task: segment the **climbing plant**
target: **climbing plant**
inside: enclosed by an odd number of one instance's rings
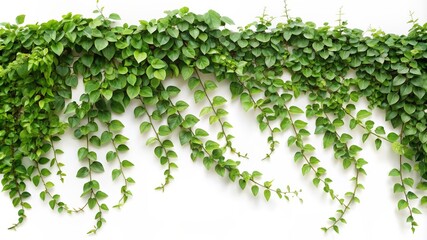
[[[255,195],[261,194],[267,201],[274,195],[288,200],[293,197],[299,198],[298,191],[288,186],[281,189],[270,181],[260,181],[260,171],[242,171],[238,164],[250,157],[233,146],[233,128],[227,117],[226,103],[238,100],[244,110],[255,112],[260,131],[268,133],[265,159],[269,158],[281,142],[287,143],[295,161],[309,180],[336,203],[338,210],[323,230],[339,231],[351,206],[359,201],[358,194],[363,188],[361,176],[367,174],[363,166],[369,161],[358,156],[363,147],[355,144],[359,138],[364,142],[371,138],[378,150],[383,143],[392,145],[399,167],[389,171],[395,182],[392,190],[402,199],[397,202],[398,209],[407,212],[407,221],[414,232],[417,225],[415,215],[422,212],[415,206],[427,204],[427,196],[417,196],[415,192],[427,189],[427,131],[426,127],[427,53],[427,26],[412,20],[412,27],[407,35],[398,35],[375,31],[369,33],[347,27],[344,20],[334,27],[327,24],[320,26],[286,15],[286,19],[273,27],[272,18],[264,14],[256,22],[233,31],[226,28],[233,21],[211,10],[202,15],[193,13],[186,7],[166,13],[165,17],[149,21],[141,20],[138,25],[118,24],[119,15],[113,13],[106,17],[100,8],[95,19],[70,14],[44,23],[23,25],[25,15],[16,17],[16,24],[6,23],[0,28],[0,167],[3,190],[8,193],[13,205],[18,208],[18,222],[10,228],[15,228],[25,220],[27,210],[31,208],[27,184],[33,184],[40,189],[39,197],[59,212],[74,213],[87,208],[95,210],[95,226],[88,233],[95,233],[105,222],[104,213],[110,210],[103,200],[108,196],[98,179],[108,161],[118,166],[110,173],[112,180],[122,182],[121,197],[113,207],[122,207],[132,195],[134,181],[127,171],[135,163],[124,158],[123,153],[129,150],[126,137],[121,132],[125,125],[115,117],[129,109],[132,102],[134,116],[140,122],[139,129],[147,145],[153,146],[154,154],[165,168],[163,181],[157,189],[163,191],[171,181],[176,168],[177,144],[191,149],[190,159],[201,161],[207,169],[211,169]],[[66,174],[62,170],[61,149],[57,148],[62,136],[70,130],[82,145],[77,147],[75,157],[81,166],[74,176],[84,179],[81,197],[87,201],[83,207],[69,207],[56,192],[51,178],[54,172],[63,182]],[[333,157],[342,163],[342,169],[353,172],[352,187],[348,192],[340,193],[334,190],[334,184],[315,149],[307,140],[312,137],[323,138],[323,148],[333,150]],[[396,129],[391,133],[370,118],[373,109],[385,110],[385,118]],[[194,103],[183,100],[180,87],[187,87],[194,95]],[[228,99],[213,90],[227,84],[232,97]],[[362,98],[369,102],[369,109],[359,109],[356,104]],[[295,105],[292,99],[308,98],[307,106]],[[212,129],[201,128],[198,122],[207,118]],[[189,111],[194,104],[202,106],[199,114]],[[97,154],[100,147],[109,149],[104,157]],[[79,84],[85,86],[82,94],[75,90]],[[179,135],[179,143],[172,140],[173,134]],[[315,123],[314,130],[308,125],[310,121]],[[416,172],[417,178],[411,178],[411,172]]]

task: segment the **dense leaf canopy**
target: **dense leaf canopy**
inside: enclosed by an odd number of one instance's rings
[[[15,24],[5,24],[0,30],[0,168],[3,190],[8,192],[14,206],[19,208],[19,221],[14,228],[25,219],[25,210],[31,208],[26,185],[31,183],[42,188],[40,197],[49,202],[50,207],[59,211],[76,212],[88,207],[96,210],[96,225],[89,233],[96,232],[105,221],[103,214],[110,208],[102,201],[108,197],[97,180],[97,174],[104,173],[104,162],[117,162],[118,167],[111,172],[112,180],[122,182],[121,197],[115,207],[121,207],[131,195],[130,186],[135,181],[126,174],[126,169],[133,167],[133,163],[120,155],[129,149],[126,143],[129,139],[120,133],[125,125],[113,116],[126,112],[132,102],[138,103],[133,115],[141,121],[139,131],[147,137],[147,145],[154,145],[154,154],[165,167],[164,182],[157,188],[162,191],[171,181],[177,155],[173,147],[178,144],[190,147],[192,160],[200,159],[207,169],[213,169],[221,176],[226,175],[243,189],[250,188],[253,195],[262,194],[268,201],[273,193],[281,198],[298,197],[298,192],[289,187],[281,189],[274,186],[271,181],[259,182],[260,172],[239,171],[239,163],[249,157],[233,146],[232,124],[227,121],[226,103],[231,100],[215,93],[219,81],[227,82],[233,99],[239,99],[244,110],[256,112],[260,130],[269,132],[267,158],[275,151],[281,133],[290,133],[287,143],[295,153],[294,160],[302,162],[302,174],[311,176],[314,185],[321,187],[339,207],[336,216],[330,218],[330,225],[322,229],[338,231],[351,204],[359,201],[357,194],[363,187],[360,176],[366,174],[363,167],[368,161],[357,156],[363,148],[353,143],[355,127],[363,131],[362,141],[373,138],[377,149],[385,142],[391,143],[401,167],[390,170],[390,176],[395,177],[394,191],[402,197],[397,207],[408,212],[408,221],[414,231],[416,224],[414,214],[421,212],[413,204],[427,202],[427,196],[418,197],[412,189],[427,190],[427,127],[426,123],[427,57],[427,25],[421,25],[414,21],[410,33],[401,36],[379,32],[365,33],[361,30],[348,28],[341,20],[336,28],[328,25],[318,26],[297,18],[272,26],[270,16],[262,15],[259,21],[234,31],[227,29],[232,20],[211,10],[202,15],[192,13],[186,8],[168,12],[164,18],[148,21],[142,21],[137,25],[119,25],[114,21],[121,20],[117,13],[105,17],[101,11],[95,19],[69,14],[59,21],[53,20],[39,24],[22,25],[25,15],[18,16]],[[65,175],[59,155],[63,152],[54,146],[67,129],[71,129],[76,139],[82,139],[84,144],[76,149],[81,166],[75,177],[87,179],[81,196],[88,201],[82,208],[69,208],[53,190],[54,184],[48,178],[55,171],[62,181]],[[311,135],[323,138],[323,148],[332,148],[336,159],[342,161],[343,169],[354,171],[353,188],[347,193],[336,193],[315,149],[306,139]],[[183,80],[194,94],[194,103],[204,105],[198,117],[185,111],[192,105],[179,98]],[[385,120],[390,121],[397,132],[386,133],[383,127],[371,120],[371,110],[377,108],[385,110]],[[220,126],[218,134],[197,126],[205,114],[211,125]],[[299,97],[309,98],[307,106],[295,106],[291,101]],[[370,109],[358,109],[356,104],[361,99],[367,99]],[[96,150],[100,147],[110,148],[105,156],[99,157]],[[78,84],[84,84],[84,92],[72,98]],[[420,177],[415,180],[404,175],[415,170]],[[175,143],[168,137],[172,134],[179,135],[179,143]],[[308,121],[315,121],[315,129],[309,129]]]

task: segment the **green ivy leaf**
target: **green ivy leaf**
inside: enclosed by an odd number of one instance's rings
[[[117,153],[113,151],[109,151],[106,155],[106,159],[109,163],[110,162],[117,158]]]
[[[156,58],[155,58],[153,59],[152,59],[150,63],[151,65],[154,69],[162,69],[167,67],[168,66],[167,63],[160,59]]]
[[[400,201],[399,199],[398,205],[398,209],[401,210],[408,207],[408,202],[402,199]]]
[[[311,168],[312,167],[308,164],[304,164],[302,168],[302,172],[303,176],[310,172]]]
[[[188,80],[193,74],[194,73],[194,69],[190,67],[186,66],[183,66],[181,70],[181,73],[184,80]]]
[[[183,47],[182,50],[183,55],[187,57],[192,59],[195,58],[196,54],[195,50],[193,48],[187,47]]]
[[[94,43],[95,47],[98,51],[102,51],[104,49],[108,46],[108,41],[102,38],[99,38],[95,40]]]
[[[64,47],[62,43],[60,42],[56,42],[58,43],[54,43],[51,47],[52,51],[57,55],[59,56],[63,53]]]
[[[116,48],[112,45],[108,45],[105,49],[102,50],[102,53],[107,60],[110,61],[111,61],[114,56],[116,52]]]
[[[376,139],[375,140],[375,145],[377,150],[380,149],[380,148],[382,144],[382,140],[378,138]]]
[[[194,99],[196,103],[197,103],[203,100],[203,98],[204,100],[206,96],[205,94],[202,90],[198,90],[194,92]]]
[[[213,99],[213,103],[212,103],[214,107],[220,106],[226,103],[227,101],[224,97],[220,96],[215,96]]]
[[[221,25],[221,15],[216,12],[212,10],[209,10],[208,12],[203,15],[205,21],[209,26],[211,29],[215,29],[220,27]]]
[[[387,139],[391,142],[392,142],[392,143],[397,141],[398,139],[399,141],[399,136],[395,133],[390,133],[387,135]]]
[[[398,75],[393,79],[392,84],[393,82],[393,86],[398,86],[403,84],[406,80],[406,78],[402,75]]]
[[[250,97],[247,93],[242,93],[240,96],[240,101],[244,110],[247,111],[253,107],[253,103]]]
[[[268,200],[269,202],[271,195],[271,191],[269,189],[265,189],[264,192],[264,196],[267,202]]]
[[[296,106],[292,106],[289,108],[289,112],[292,114],[303,114],[304,112],[303,110]]]
[[[398,94],[395,92],[391,92],[393,93],[389,93],[387,96],[387,100],[390,105],[392,105],[398,102],[399,98],[400,98]]]
[[[101,200],[102,200],[108,197],[109,196],[105,193],[101,191],[97,191],[99,192],[96,192],[95,197],[96,199]]]
[[[24,23],[26,15],[22,14],[20,15],[19,15],[15,18],[16,24],[17,24],[19,25]]]
[[[182,123],[182,120],[180,116],[176,114],[172,114],[174,115],[170,115],[167,120],[168,125],[170,129],[171,130],[173,131],[175,129]]]
[[[254,184],[251,188],[251,193],[252,191],[253,196],[257,196],[259,191],[259,187],[255,185]]]
[[[134,51],[133,55],[135,59],[138,62],[136,63],[141,63],[143,61],[147,58],[147,53],[145,52]]]
[[[276,56],[267,56],[265,59],[265,63],[268,68],[272,67],[276,62]]]
[[[165,70],[164,69],[161,69],[154,71],[154,77],[160,80],[165,80],[167,75]]]
[[[112,170],[112,179],[113,181],[117,179],[121,174],[121,170],[119,169],[116,169]]]
[[[326,131],[323,140],[323,146],[325,149],[333,145],[335,141],[336,136],[332,132]]]
[[[78,152],[78,158],[81,162],[83,160],[87,157],[88,153],[88,149],[84,147],[83,147],[79,149]]]
[[[104,168],[102,164],[100,162],[96,161],[95,161],[91,163],[90,166],[91,171],[95,172],[96,173],[100,173],[104,172]]]
[[[360,120],[368,117],[372,115],[372,113],[366,110],[361,110],[357,113],[357,117],[356,115],[357,119],[359,119]]]
[[[124,125],[118,120],[112,120],[110,123],[109,127],[111,131],[116,132],[117,132],[121,131],[124,127]]]
[[[89,169],[87,167],[83,167],[79,169],[76,175],[76,177],[80,178],[84,178],[88,176],[89,174]]]
[[[167,136],[171,133],[171,129],[167,126],[165,125],[163,125],[159,127],[159,132],[158,132],[160,136]]]
[[[397,177],[400,176],[400,171],[397,169],[396,168],[392,169],[389,173],[389,176]]]
[[[205,69],[208,65],[209,67],[210,62],[208,58],[204,56],[200,57],[196,62],[196,67],[202,70],[203,69]]]
[[[148,131],[149,131],[150,127],[151,129],[151,124],[148,122],[142,122],[140,125],[140,133],[144,133]]]
[[[121,17],[116,13],[111,13],[108,18],[112,20],[121,20]]]

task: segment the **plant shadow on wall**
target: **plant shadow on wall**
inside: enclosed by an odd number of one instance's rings
[[[164,181],[157,189],[163,191],[173,178],[177,154],[173,148],[178,144],[189,147],[192,161],[200,160],[206,167],[238,184],[243,189],[250,189],[253,195],[263,195],[268,202],[272,194],[288,200],[300,192],[287,187],[279,189],[271,181],[260,182],[261,173],[257,171],[240,171],[239,163],[249,157],[233,146],[232,126],[227,120],[227,112],[223,106],[230,100],[214,93],[218,81],[226,81],[233,99],[239,99],[244,110],[256,112],[260,130],[268,132],[266,159],[275,151],[281,137],[285,132],[291,134],[286,143],[294,153],[294,162],[302,162],[302,174],[310,177],[313,184],[324,191],[339,208],[323,231],[333,230],[339,233],[339,225],[346,223],[345,216],[353,204],[359,202],[358,194],[363,188],[361,180],[367,160],[357,156],[363,148],[352,143],[357,142],[353,129],[363,130],[362,141],[373,137],[378,150],[384,143],[392,145],[400,167],[389,171],[395,182],[393,189],[401,198],[397,204],[398,209],[407,212],[407,221],[414,232],[417,225],[415,215],[422,212],[414,206],[427,204],[427,195],[417,196],[415,192],[427,191],[427,131],[426,127],[427,53],[427,24],[421,25],[414,19],[409,34],[400,36],[376,31],[367,36],[360,30],[346,27],[346,22],[340,21],[337,27],[326,25],[318,27],[313,23],[286,16],[285,21],[273,26],[271,17],[263,14],[258,21],[233,32],[226,27],[233,21],[211,10],[202,15],[192,13],[185,7],[178,10],[168,11],[166,17],[149,21],[140,21],[139,25],[118,25],[113,22],[121,18],[114,13],[106,17],[100,8],[96,19],[68,14],[59,21],[53,20],[40,24],[22,25],[25,15],[18,16],[15,24],[4,23],[0,31],[0,162],[3,190],[8,192],[13,205],[18,208],[19,220],[10,229],[14,229],[26,219],[25,212],[31,208],[27,183],[41,188],[40,198],[59,212],[79,212],[87,208],[94,210],[96,224],[88,233],[95,233],[105,222],[104,213],[110,210],[103,200],[109,196],[102,189],[97,177],[104,172],[104,162],[116,162],[117,168],[110,173],[113,180],[122,182],[121,197],[114,207],[121,208],[132,195],[131,188],[135,181],[125,172],[134,164],[121,156],[128,150],[127,137],[121,134],[124,124],[113,118],[113,114],[123,114],[131,102],[138,103],[133,115],[142,122],[138,129],[148,138],[147,145],[153,145],[155,155],[165,168]],[[49,179],[54,171],[63,182],[65,176],[60,159],[62,151],[55,147],[67,129],[72,129],[75,137],[84,143],[76,152],[81,166],[75,177],[85,179],[81,197],[86,199],[86,205],[72,209],[53,191],[54,185]],[[352,187],[346,194],[334,191],[333,184],[308,138],[313,135],[323,139],[323,147],[333,149],[334,157],[340,161],[344,170],[353,172]],[[194,96],[195,104],[204,104],[198,117],[185,111],[192,105],[180,99],[179,81],[185,81]],[[397,133],[385,131],[383,127],[370,120],[371,110],[377,108],[386,111],[385,119],[397,129]],[[208,116],[209,124],[217,126],[219,133],[197,127],[201,116]],[[70,99],[81,78],[85,90],[75,102]],[[309,102],[305,107],[292,105],[291,99],[308,96]],[[355,109],[359,99],[368,99],[370,109]],[[105,156],[98,156],[97,151],[99,147],[110,148]],[[179,134],[179,144],[169,139],[172,134]],[[215,75],[215,81],[204,79],[203,74]],[[315,121],[315,129],[308,129],[308,121]],[[416,179],[408,177],[413,170],[418,174]],[[283,79],[284,72],[292,74],[290,79]],[[355,77],[348,77],[349,71],[355,71]]]

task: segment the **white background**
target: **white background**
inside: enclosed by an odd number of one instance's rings
[[[238,186],[205,169],[201,162],[191,162],[188,149],[177,147],[179,168],[172,173],[175,179],[164,193],[152,190],[162,182],[163,169],[154,156],[151,148],[144,147],[147,136],[138,134],[140,120],[133,119],[132,109],[119,118],[126,123],[124,134],[130,138],[130,151],[124,157],[134,162],[136,167],[127,174],[138,182],[131,187],[134,195],[123,209],[110,211],[106,216],[108,222],[97,235],[87,237],[86,233],[94,223],[92,211],[71,216],[52,212],[37,196],[40,189],[29,188],[35,193],[31,200],[33,209],[27,212],[28,220],[16,231],[10,231],[6,228],[16,221],[16,210],[12,206],[6,192],[0,195],[0,239],[18,239],[219,239],[427,239],[427,215],[418,215],[416,219],[421,226],[412,234],[406,221],[407,211],[397,211],[397,202],[401,197],[392,193],[393,180],[388,176],[388,172],[398,165],[398,156],[393,154],[388,143],[379,151],[374,150],[372,141],[368,141],[362,155],[369,163],[366,167],[368,175],[361,180],[367,189],[360,194],[361,204],[354,205],[346,217],[348,225],[342,226],[340,235],[334,233],[324,234],[319,228],[328,224],[327,218],[333,215],[337,207],[322,191],[311,184],[311,177],[301,177],[301,164],[293,164],[293,151],[285,147],[287,136],[280,136],[281,145],[270,160],[261,161],[268,148],[266,141],[267,134],[258,132],[254,111],[244,112],[235,100],[226,107],[230,114],[228,120],[236,127],[230,130],[236,137],[234,143],[241,152],[247,152],[252,159],[242,161],[242,169],[251,171],[256,169],[264,173],[263,181],[274,179],[274,185],[283,188],[288,184],[294,189],[302,189],[303,204],[294,199],[289,202],[273,197],[268,203],[260,197],[254,199],[248,191],[240,191]],[[307,0],[303,1],[289,0],[290,15],[294,17],[301,17],[306,21],[313,21],[320,25],[324,22],[335,23],[339,9],[343,7],[344,19],[349,21],[349,26],[367,30],[371,27],[398,34],[406,33],[408,29],[409,12],[413,11],[423,24],[427,19],[427,3],[423,0],[388,1],[355,0]],[[103,0],[100,4],[107,14],[113,12],[120,14],[124,22],[135,23],[140,19],[161,18],[163,11],[188,6],[193,12],[202,13],[211,8],[233,19],[238,27],[248,24],[261,14],[264,8],[271,16],[282,16],[284,3],[280,0],[260,1],[236,0],[232,1],[168,0],[145,1],[115,0]],[[90,18],[95,7],[95,0],[21,0],[17,1],[2,1],[0,12],[0,22],[13,22],[17,14],[27,14],[26,23],[42,22],[53,18],[58,19],[67,12],[79,13]],[[66,164],[65,170],[68,174],[65,185],[58,183],[55,189],[72,207],[84,203],[79,197],[84,181],[73,177],[80,166],[76,157],[76,150],[82,143],[65,136],[61,147],[67,153],[59,158]],[[320,150],[317,155],[328,170],[338,192],[350,191],[349,179],[352,175],[351,170],[344,171],[337,160],[332,159],[332,152]],[[110,173],[106,172],[103,176],[96,176],[101,184],[101,188],[110,195],[107,201],[111,206],[117,201],[120,184],[110,182]],[[384,112],[374,112],[374,119],[384,124],[389,131],[391,127],[383,122]],[[180,97],[192,101],[185,85],[181,85],[183,92]],[[354,143],[359,143],[362,131],[358,129],[351,133],[357,139]],[[320,138],[313,137],[309,140],[321,149]],[[202,105],[190,108],[195,115]],[[107,171],[116,166],[105,163]],[[226,86],[222,86],[222,94],[227,95]],[[297,104],[304,105],[304,95]],[[200,126],[208,127],[204,118]],[[211,132],[215,134],[217,128],[213,126]]]

